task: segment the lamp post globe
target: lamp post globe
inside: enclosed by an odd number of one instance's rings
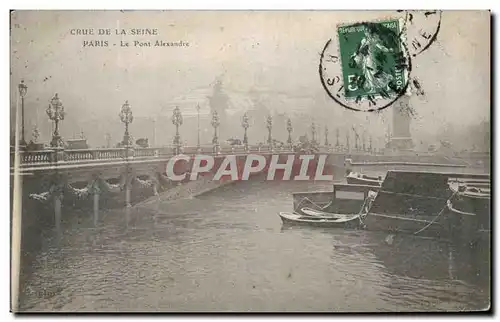
[[[315,144],[316,142],[316,125],[314,121],[313,121],[311,126],[312,138],[312,143]]]
[[[25,85],[24,80],[21,80],[20,84],[18,85],[19,95],[21,99],[21,118],[22,123],[20,145],[24,147],[25,145],[26,147],[25,134],[25,114],[24,99],[27,93],[27,91],[28,87]]]
[[[247,131],[250,125],[249,124],[249,118],[246,112],[245,112],[242,118],[242,127],[244,128],[244,132],[243,143],[245,147],[245,150],[248,150],[248,138]]]
[[[125,130],[123,138],[122,145],[127,147],[132,145],[131,137],[129,133],[129,124],[133,122],[133,115],[131,107],[127,100],[122,106],[119,115],[120,119],[125,125]]]
[[[329,131],[327,126],[325,126],[325,131],[324,129],[325,135],[325,146],[328,147],[329,145],[328,134],[329,136]]]
[[[217,128],[218,128],[220,124],[220,120],[218,114],[216,110],[215,109],[212,113],[212,117],[211,124],[214,129],[214,134],[212,142],[214,146],[214,152],[217,153],[219,152],[219,140],[217,132]]]
[[[200,109],[201,109],[199,104],[198,103],[196,108],[197,112],[197,150],[199,153],[201,149],[200,136]]]
[[[175,147],[176,152],[174,153],[179,154],[181,149],[181,138],[179,132],[179,128],[183,123],[183,118],[180,110],[178,106],[176,106],[173,111],[172,119],[172,123],[176,126],[176,131],[173,142]]]
[[[292,123],[290,118],[288,118],[287,121],[287,128],[286,128],[288,132],[288,137],[287,142],[291,148],[293,147],[293,143],[291,133],[293,132],[293,128]]]
[[[56,93],[50,101],[49,105],[46,112],[50,120],[54,122],[55,126],[50,145],[55,148],[63,148],[64,144],[61,137],[59,133],[59,122],[65,119],[65,112],[64,107],[57,93]]]
[[[266,126],[268,130],[268,140],[267,140],[270,147],[272,150],[273,145],[272,132],[273,120],[271,115],[268,115],[266,121]]]

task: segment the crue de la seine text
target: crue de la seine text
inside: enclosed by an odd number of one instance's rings
[[[88,39],[82,40],[82,47],[109,47],[113,46],[118,47],[189,47],[189,42],[178,40],[173,41],[169,40],[151,39],[147,40],[143,39],[130,39],[122,38],[118,40],[114,39],[114,40],[100,38],[95,38],[93,39]],[[94,36],[98,37],[113,36],[158,36],[159,32],[158,29],[144,28],[120,29],[102,28],[76,28],[70,30],[70,35],[75,36]]]

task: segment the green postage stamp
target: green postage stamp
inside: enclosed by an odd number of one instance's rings
[[[337,28],[342,74],[344,84],[345,98],[350,99],[368,97],[377,98],[381,97],[386,98],[400,94],[407,82],[407,76],[403,70],[408,67],[404,59],[403,48],[400,36],[401,32],[398,20],[389,20],[373,23],[360,23],[340,26]]]

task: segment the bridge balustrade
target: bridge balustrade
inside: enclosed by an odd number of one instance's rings
[[[32,151],[20,153],[20,163],[23,164],[31,164],[48,163],[52,162],[53,158],[53,152],[55,151],[49,150],[45,151]],[[12,157],[12,162],[14,161]],[[14,154],[11,155],[14,156]]]
[[[139,158],[144,159],[167,158],[176,154],[177,150],[175,146],[166,146],[155,148],[110,148],[64,150],[62,149],[51,149],[36,151],[19,151],[20,165],[41,165],[59,162],[82,163],[93,161],[102,161],[123,160],[127,158]],[[271,148],[269,145],[250,145],[246,148],[245,146],[234,146],[224,145],[219,147],[217,155],[263,153],[288,153],[294,150],[287,146]],[[201,147],[191,146],[181,147],[179,153],[190,155],[200,154],[213,155],[216,153],[214,145],[199,146]],[[14,160],[15,152],[11,150],[11,163],[14,167]]]
[[[94,150],[86,149],[84,150],[67,150],[63,152],[64,157],[64,161],[70,161],[68,162],[78,161],[89,160],[93,160],[98,159]]]
[[[97,155],[97,159],[102,160],[109,160],[125,158],[126,156],[126,152],[124,148],[114,148],[112,149],[102,149],[96,150]]]
[[[144,148],[140,149],[136,149],[135,148],[133,157],[158,157],[159,153],[158,149],[156,148]]]

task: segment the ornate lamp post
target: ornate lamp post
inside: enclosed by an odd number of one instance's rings
[[[272,136],[272,128],[273,122],[271,114],[270,116],[269,114],[266,120],[266,126],[268,130],[268,140],[267,140],[270,147],[272,150],[273,145]]]
[[[356,151],[359,151],[358,141],[359,137],[357,132],[356,131],[354,127],[352,128],[354,133],[355,139],[355,147],[354,147]]]
[[[154,147],[156,147],[156,131],[157,133],[156,128],[156,118],[152,118],[153,128],[153,134],[152,132],[153,136],[152,145]]]
[[[133,122],[133,114],[130,106],[127,99],[127,101],[122,105],[119,115],[121,120],[125,125],[125,130],[123,138],[122,145],[127,146],[127,147],[132,145],[131,138],[129,132],[129,124]]]
[[[346,133],[346,151],[349,152],[350,152],[350,146],[349,129]]]
[[[311,126],[312,136],[312,142],[313,144],[316,143],[316,126],[314,121],[313,121]]]
[[[249,119],[247,113],[245,112],[242,118],[242,127],[244,128],[244,132],[243,143],[245,147],[245,150],[248,150],[248,141],[247,130],[249,127]]]
[[[365,132],[363,132],[362,137],[362,149],[365,153],[366,149],[366,148],[365,141],[366,141],[365,138]]]
[[[196,108],[197,112],[197,148],[198,152],[199,152],[201,148],[200,141],[200,107],[198,103]]]
[[[338,128],[336,130],[336,144],[335,146],[337,150],[340,148],[340,144],[339,140],[340,132]]]
[[[178,154],[180,153],[181,143],[181,138],[179,132],[179,126],[183,124],[183,120],[181,112],[178,106],[173,111],[172,122],[176,127],[176,133],[173,140],[173,144],[175,145],[176,152],[174,153]]]
[[[329,145],[328,137],[329,131],[327,126],[325,126],[325,131],[324,129],[325,137],[325,146],[328,147]]]
[[[220,120],[218,114],[216,110],[214,110],[212,114],[211,126],[212,125],[214,129],[214,134],[212,142],[214,146],[214,152],[217,153],[219,152],[219,142],[218,138],[217,129],[218,128],[220,124]]]
[[[56,94],[51,100],[49,106],[46,111],[47,114],[50,120],[54,122],[55,126],[51,142],[51,146],[57,148],[62,148],[63,144],[62,139],[59,134],[59,121],[64,120],[65,114],[64,107],[56,92]]]
[[[286,128],[288,132],[288,137],[287,142],[292,150],[293,147],[293,144],[291,134],[293,130],[292,123],[290,118],[288,118],[287,122],[287,126]]]
[[[21,80],[21,82],[18,86],[19,93],[21,98],[21,110],[22,124],[22,128],[20,144],[22,146],[26,146],[25,135],[25,121],[24,114],[25,116],[24,109],[24,97],[26,96],[27,92],[27,87],[24,83],[24,80]]]

